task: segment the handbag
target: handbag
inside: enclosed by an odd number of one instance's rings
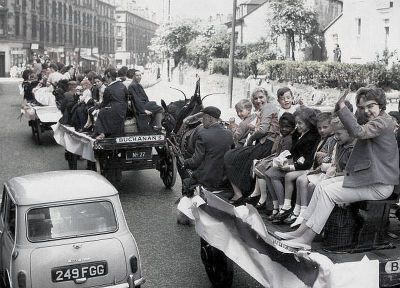
[[[262,159],[257,161],[254,166],[252,170],[254,170],[251,172],[257,176],[257,177],[261,178],[265,178],[265,172],[272,167],[273,161],[273,160],[276,156],[276,154],[272,154]]]

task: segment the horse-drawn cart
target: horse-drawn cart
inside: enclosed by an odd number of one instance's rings
[[[27,104],[21,109],[21,113],[25,115],[28,120],[28,124],[31,128],[33,137],[38,145],[42,145],[42,134],[46,131],[52,130],[51,126],[58,122],[62,115],[56,106],[35,106]]]
[[[113,183],[120,182],[122,175],[122,171],[150,169],[156,169],[160,171],[160,177],[167,188],[171,188],[175,184],[177,172],[175,159],[167,142],[164,134],[160,132],[148,133],[140,133],[138,132],[130,133],[122,137],[115,137],[98,140],[92,138],[86,134],[78,132],[72,127],[58,123],[53,126],[55,141],[66,149],[66,158],[70,169],[77,169],[77,162],[79,157],[88,161],[88,167],[102,174]]]
[[[324,237],[313,243],[310,251],[300,250],[289,247],[274,234],[276,230],[290,229],[275,225],[268,221],[266,215],[260,215],[252,205],[235,207],[226,201],[232,196],[232,191],[212,192],[201,189],[200,195],[193,198],[183,197],[178,206],[179,210],[194,221],[197,234],[200,236],[200,255],[210,282],[216,288],[230,288],[233,282],[234,273],[233,264],[237,265],[265,287],[347,287],[351,288],[400,287],[400,227],[399,222],[400,211],[396,212],[396,217],[391,213],[399,199],[400,187],[396,186],[393,194],[389,199],[378,201],[364,201],[356,203],[349,208],[336,208],[332,214],[332,221],[328,220]],[[169,137],[177,159],[190,157],[187,144],[194,127],[185,126],[186,121],[180,121],[185,125],[175,125]],[[195,93],[175,119],[186,117],[196,112],[187,108],[199,98]],[[181,178],[185,178],[185,167],[177,165]],[[172,110],[168,107],[163,107],[168,113]],[[351,213],[351,219],[344,216]]]
[[[334,212],[339,218],[327,222],[325,235],[313,243],[311,250],[302,250],[289,247],[274,234],[276,230],[290,229],[272,224],[251,205],[235,207],[228,203],[224,193],[213,193],[202,189],[200,194],[204,201],[193,198],[191,208],[180,211],[190,211],[197,233],[201,239],[201,258],[210,281],[214,287],[231,287],[234,274],[233,263],[235,263],[261,284],[266,287],[347,287],[351,288],[400,287],[400,227],[397,217],[389,213],[391,208],[398,201],[399,185],[388,200],[359,202],[352,208],[357,224],[347,220],[342,212]],[[340,221],[333,228],[334,221]],[[336,210],[349,209],[336,207]]]

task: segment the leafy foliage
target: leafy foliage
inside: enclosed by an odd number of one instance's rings
[[[261,40],[255,43],[249,44],[247,46],[247,55],[246,59],[249,63],[251,69],[252,75],[253,73],[256,77],[258,74],[258,65],[263,62],[270,60],[274,60],[278,57],[276,51],[271,50],[270,47],[270,43],[264,38],[261,39]]]
[[[387,49],[384,49],[380,55],[380,53],[376,53],[376,62],[384,65],[395,64],[397,61],[397,64],[400,64],[399,56],[398,55],[397,50],[392,51],[392,52]]]
[[[161,25],[157,30],[154,37],[151,41],[149,49],[160,56],[164,54],[167,57],[173,57],[176,65],[183,59],[187,57],[187,46],[193,39],[197,37],[200,33],[196,27],[196,23],[190,22],[175,22]]]
[[[216,73],[226,75],[230,74],[229,73],[229,59],[227,58],[215,58],[209,63],[209,67],[210,73]],[[237,77],[247,77],[252,74],[251,73],[251,69],[250,64],[247,60],[235,60],[233,70],[233,75]]]
[[[295,51],[296,41],[300,42],[304,40],[312,45],[319,44],[322,38],[319,30],[319,26],[316,13],[308,8],[304,6],[303,0],[270,0],[270,4],[273,11],[273,15],[270,23],[272,35],[276,37],[279,36],[287,36],[291,47],[292,56],[291,54],[292,60],[295,60],[294,51]]]
[[[213,58],[225,58],[229,56],[230,46],[230,38],[226,31],[226,27],[217,27],[213,25],[204,28],[200,35],[199,35],[188,44],[188,52],[187,54],[189,63],[197,68],[206,69],[210,60]]]
[[[311,85],[318,87],[345,88],[352,82],[352,89],[357,89],[368,84],[374,84],[385,89],[395,89],[400,90],[400,64],[394,64],[389,68],[382,64],[376,62],[364,64],[352,64],[336,62],[326,62],[308,61],[302,62],[279,60],[266,61],[258,65],[260,74],[264,74],[270,79],[282,82],[289,82],[289,81]],[[228,76],[229,66],[229,59],[213,59],[209,66],[211,73],[220,73]],[[235,64],[234,71],[234,76],[247,77],[252,73],[252,68],[249,60],[237,60]]]

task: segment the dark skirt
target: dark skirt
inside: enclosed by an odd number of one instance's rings
[[[248,196],[254,188],[254,179],[251,178],[251,169],[254,159],[261,159],[270,155],[273,144],[273,142],[267,139],[266,142],[262,144],[258,143],[256,145],[237,148],[229,151],[225,154],[224,158],[224,162],[227,176],[231,183],[238,187],[241,191],[244,196]]]
[[[124,135],[124,124],[126,112],[126,105],[115,104],[110,107],[105,107],[100,109],[97,119],[95,123],[94,132],[98,134],[103,133],[107,136],[112,137],[116,137]]]

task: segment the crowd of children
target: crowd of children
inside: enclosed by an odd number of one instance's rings
[[[363,88],[357,92],[357,113],[353,115],[353,107],[347,100],[341,99],[341,109],[337,108],[335,112],[323,112],[304,106],[302,102],[295,104],[293,94],[289,88],[285,87],[277,90],[277,100],[280,107],[275,110],[279,126],[280,135],[274,139],[273,147],[262,158],[263,153],[259,152],[257,156],[249,158],[253,165],[249,168],[243,160],[235,166],[228,157],[225,161],[228,177],[233,166],[241,171],[244,176],[239,177],[240,173],[235,172],[236,177],[243,181],[247,181],[247,185],[232,183],[235,191],[235,186],[244,187],[234,194],[232,204],[240,205],[246,202],[252,204],[262,212],[269,212],[267,219],[276,224],[286,224],[292,227],[301,227],[300,231],[307,231],[305,220],[312,218],[312,211],[306,210],[311,200],[314,206],[318,199],[313,199],[314,191],[318,191],[318,195],[322,193],[321,183],[342,182],[345,175],[346,167],[356,143],[371,141],[374,137],[380,138],[377,127],[370,128],[371,122],[376,121],[369,111],[373,104],[382,109],[375,111],[375,117],[387,119],[384,102],[386,97],[381,89],[374,87]],[[248,140],[258,129],[261,119],[259,114],[262,109],[252,98],[255,108],[255,113],[251,112],[251,102],[247,100],[241,100],[235,106],[238,116],[242,121],[237,127],[233,127],[234,138],[238,153],[244,153],[248,159],[250,155],[243,146],[253,145]],[[386,126],[393,125],[391,139],[388,145],[392,145],[396,136],[398,142],[399,111],[389,113],[392,118],[392,123],[388,122]],[[380,184],[390,184],[383,190],[393,188],[398,182],[399,169],[393,169],[387,173],[396,175],[395,180],[378,180]],[[301,239],[301,232],[292,235],[280,234],[281,238],[288,239],[299,238],[302,245],[310,244],[308,240]],[[352,116],[343,117],[340,112],[347,109]],[[366,136],[368,129],[374,130],[375,134]],[[398,154],[394,153],[395,162],[398,163]],[[370,103],[365,107],[358,103],[362,102]],[[353,124],[351,117],[356,119],[357,124]],[[319,227],[314,233],[320,233]],[[357,128],[350,127],[350,122]],[[235,160],[242,159],[237,155]],[[288,243],[294,246],[299,243]],[[376,199],[383,197],[379,194]],[[383,130],[387,127],[378,127]],[[346,172],[347,176],[352,173]]]
[[[154,105],[146,96],[144,91],[140,95],[131,89],[136,87],[140,88],[141,72],[127,67],[121,67],[118,71],[113,68],[106,69],[103,76],[89,70],[79,75],[73,66],[66,66],[61,63],[41,64],[40,72],[33,69],[27,69],[22,73],[23,81],[20,87],[20,91],[26,103],[30,105],[57,106],[62,113],[61,124],[73,126],[76,131],[85,133],[96,138],[103,138],[107,136],[119,136],[124,134],[124,127],[127,117],[134,117],[136,113],[144,112],[148,115],[138,128],[149,129],[146,125],[153,125],[146,118],[152,119],[162,113],[162,108],[158,106],[156,112],[147,107],[145,111],[134,111],[148,103]],[[157,126],[158,130],[161,122],[158,116]]]
[[[263,212],[269,207],[270,212],[267,219],[277,224],[285,224],[300,228],[297,233],[280,235],[286,239],[297,239],[300,243],[308,245],[315,234],[320,232],[325,222],[316,219],[322,214],[315,213],[308,208],[312,202],[313,208],[323,207],[328,210],[323,213],[324,220],[331,211],[332,203],[365,199],[381,199],[390,195],[394,185],[398,185],[399,175],[398,152],[400,115],[398,111],[386,113],[386,98],[383,90],[375,87],[366,87],[358,90],[356,96],[357,111],[353,114],[353,106],[348,102],[341,98],[333,112],[322,112],[305,106],[300,97],[294,97],[290,87],[278,88],[277,95],[278,108],[271,100],[271,96],[264,88],[258,87],[253,92],[250,100],[244,98],[235,105],[238,117],[242,120],[239,125],[229,125],[236,148],[226,152],[224,156],[224,172],[234,191],[229,203],[236,205],[251,203]],[[160,129],[162,108],[149,100],[140,83],[141,73],[124,67],[118,70],[106,69],[104,77],[90,71],[83,75],[76,75],[72,66],[59,68],[56,64],[52,64],[38,74],[31,70],[24,71],[21,91],[26,101],[36,105],[47,104],[45,98],[37,95],[50,95],[63,114],[60,123],[74,126],[77,131],[92,131],[94,137],[100,138],[111,135],[122,135],[124,131],[124,122],[128,114],[135,109],[147,118],[151,127]],[[341,194],[338,187],[358,191],[365,183],[367,193],[353,198]],[[377,155],[385,156],[386,150],[391,150],[387,162],[365,158]],[[382,177],[377,179],[375,174],[367,179],[363,178],[371,169]]]

